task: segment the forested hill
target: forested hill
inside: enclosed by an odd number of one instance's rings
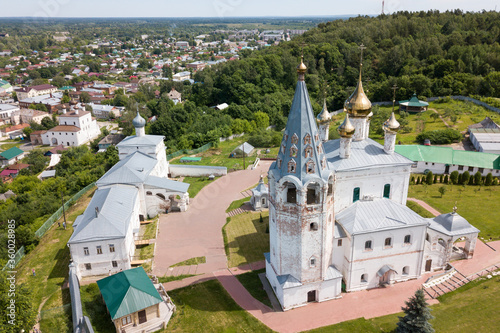
[[[217,74],[214,70],[206,70],[197,74],[196,81],[206,83],[194,88],[193,92],[200,91],[203,102],[216,103],[223,102],[245,104],[252,109],[255,103],[263,102],[261,109],[268,109],[280,104],[281,97],[272,94],[293,88],[296,78],[295,70],[303,43],[305,62],[308,67],[307,84],[311,96],[319,102],[315,106],[317,112],[321,101],[324,81],[328,84],[327,99],[330,110],[339,109],[354,88],[358,76],[359,60],[359,44],[363,44],[368,48],[364,51],[363,82],[371,101],[392,100],[391,86],[396,83],[399,87],[397,99],[407,99],[415,91],[421,96],[469,95],[500,96],[500,23],[499,12],[465,13],[458,11],[441,13],[436,11],[411,13],[405,12],[375,17],[360,17],[323,23],[292,41],[282,43],[278,46],[244,54],[242,60],[224,65]]]

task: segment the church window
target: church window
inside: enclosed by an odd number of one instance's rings
[[[317,150],[320,155],[323,151],[322,146],[322,145],[320,142],[317,147]]]
[[[307,203],[308,205],[315,204],[319,204],[320,199],[319,196],[319,184],[315,183],[310,183],[307,187]]]
[[[102,254],[102,247],[100,246],[96,246],[97,255],[98,254]]]
[[[313,161],[311,160],[306,163],[307,173],[309,174],[314,173],[314,169],[315,165]]]
[[[368,279],[368,275],[365,273],[366,274],[362,274],[361,277],[361,282],[363,283],[367,283]]]
[[[264,204],[265,206],[266,201],[265,197],[264,199],[263,197],[261,201],[263,206]]]
[[[428,233],[426,235],[426,241],[430,242],[430,237]]]
[[[313,155],[313,150],[311,146],[307,146],[305,149],[305,155],[306,159],[308,157],[312,157]]]
[[[297,157],[297,152],[298,150],[296,146],[294,144],[290,149],[290,157]]]
[[[359,200],[360,198],[360,189],[361,188],[357,187],[355,189],[354,187],[353,194],[353,202],[355,202]]]
[[[114,251],[115,253],[115,248],[114,244],[109,244],[109,252],[113,253]]]
[[[165,200],[165,196],[163,194],[159,193],[157,193],[156,196],[161,199],[164,200]]]
[[[293,144],[297,144],[298,142],[298,138],[297,134],[294,133],[291,139],[291,143]]]
[[[311,136],[308,132],[304,137],[304,144],[311,144]]]
[[[327,195],[332,195],[333,193],[333,178],[330,178],[328,182],[328,188]]]
[[[296,196],[297,191],[295,185],[292,183],[285,183],[287,190],[286,202],[289,203],[297,203]]]
[[[151,191],[147,191],[146,194],[146,195],[151,196],[152,194],[152,192]]]
[[[83,249],[84,251],[84,255],[87,256],[89,255],[89,248],[88,247],[84,247]]]
[[[288,172],[291,173],[295,173],[296,171],[296,163],[293,159],[289,161],[288,166]]]
[[[392,247],[392,239],[393,238],[389,237],[385,239],[384,246],[387,247]]]
[[[411,235],[406,235],[404,238],[404,243],[407,244],[411,244]]]
[[[386,198],[390,198],[390,193],[391,185],[389,184],[385,184],[384,187],[383,197]]]
[[[369,240],[365,242],[365,250],[371,250],[372,248],[372,242],[373,241]]]
[[[337,244],[338,247],[341,247],[342,245],[342,239],[338,239]]]
[[[310,224],[310,231],[314,231],[318,230],[318,224],[314,222]]]
[[[409,266],[404,266],[402,270],[402,274],[404,275],[408,275],[409,273]]]
[[[311,267],[315,267],[316,265],[316,259],[315,258],[311,258],[310,261],[310,265]]]
[[[117,261],[112,261],[112,267],[116,268],[118,265],[117,266]]]
[[[85,266],[86,270],[91,270],[92,268],[90,263],[85,263]]]

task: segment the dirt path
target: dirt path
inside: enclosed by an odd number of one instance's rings
[[[448,128],[452,128],[452,126],[447,123],[441,115],[440,116],[439,113],[436,109],[432,108],[430,108],[428,109],[432,111],[437,114],[438,114],[441,121],[443,121],[443,122]]]

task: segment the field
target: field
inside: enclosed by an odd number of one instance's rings
[[[228,218],[229,222],[222,228],[225,235],[225,241],[226,253],[228,257],[228,267],[234,267],[253,262],[264,260],[264,253],[269,251],[269,234],[265,232],[268,224],[268,211],[262,211],[263,222],[259,222],[260,217],[260,213],[244,213]]]
[[[408,196],[419,199],[424,201],[442,213],[450,213],[456,202],[458,209],[457,213],[461,215],[477,228],[481,230],[479,237],[483,237],[485,241],[496,240],[500,239],[500,224],[498,221],[500,210],[498,203],[500,199],[500,186],[471,186],[434,184],[432,185],[411,185]],[[447,190],[442,198],[438,190],[443,185]]]
[[[188,193],[190,198],[194,198],[199,192],[204,187],[213,181],[208,179],[208,177],[185,177],[182,182],[189,183],[190,187],[188,189]],[[218,178],[220,177],[216,177],[214,180]]]

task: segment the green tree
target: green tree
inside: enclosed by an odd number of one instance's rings
[[[433,173],[430,171],[429,171],[426,176],[426,184],[431,185],[433,184],[434,176],[433,178]]]
[[[36,321],[37,312],[34,306],[30,289],[26,284],[16,285],[15,288],[15,292],[11,292],[11,287],[15,282],[15,278],[13,281],[11,275],[0,271],[0,305],[3,315],[1,316],[0,323],[3,332],[20,332],[22,331],[29,332],[32,328]],[[11,300],[15,300],[15,307],[11,310],[8,306],[11,306]],[[14,316],[9,316],[12,310],[13,315]]]
[[[457,184],[458,184],[459,174],[460,173],[457,170],[453,171],[450,175],[450,180],[454,185]]]
[[[460,184],[465,185],[469,184],[470,177],[470,173],[467,171],[465,171],[462,175],[462,179],[460,183]]]
[[[91,99],[90,100],[90,95],[86,92],[82,92],[80,96],[80,102],[83,103],[90,103]]]
[[[447,190],[445,186],[440,186],[438,189],[438,190],[441,195],[442,198],[443,196],[446,192],[446,190]]]
[[[399,320],[396,331],[398,333],[432,333],[436,331],[432,327],[432,326],[428,321],[434,318],[430,313],[427,302],[425,300],[425,295],[423,289],[418,289],[412,297],[407,301],[405,301],[406,306],[401,308],[405,312],[405,317],[398,317]]]
[[[474,184],[477,185],[482,185],[482,175],[478,170],[474,175]]]
[[[266,113],[259,111],[254,114],[254,115],[257,128],[259,128],[266,129],[269,125],[269,117]]]
[[[493,182],[493,177],[491,172],[487,174],[485,181],[485,185],[487,186],[491,186]]]
[[[448,175],[445,175],[444,180],[444,184],[449,184],[449,179]]]

